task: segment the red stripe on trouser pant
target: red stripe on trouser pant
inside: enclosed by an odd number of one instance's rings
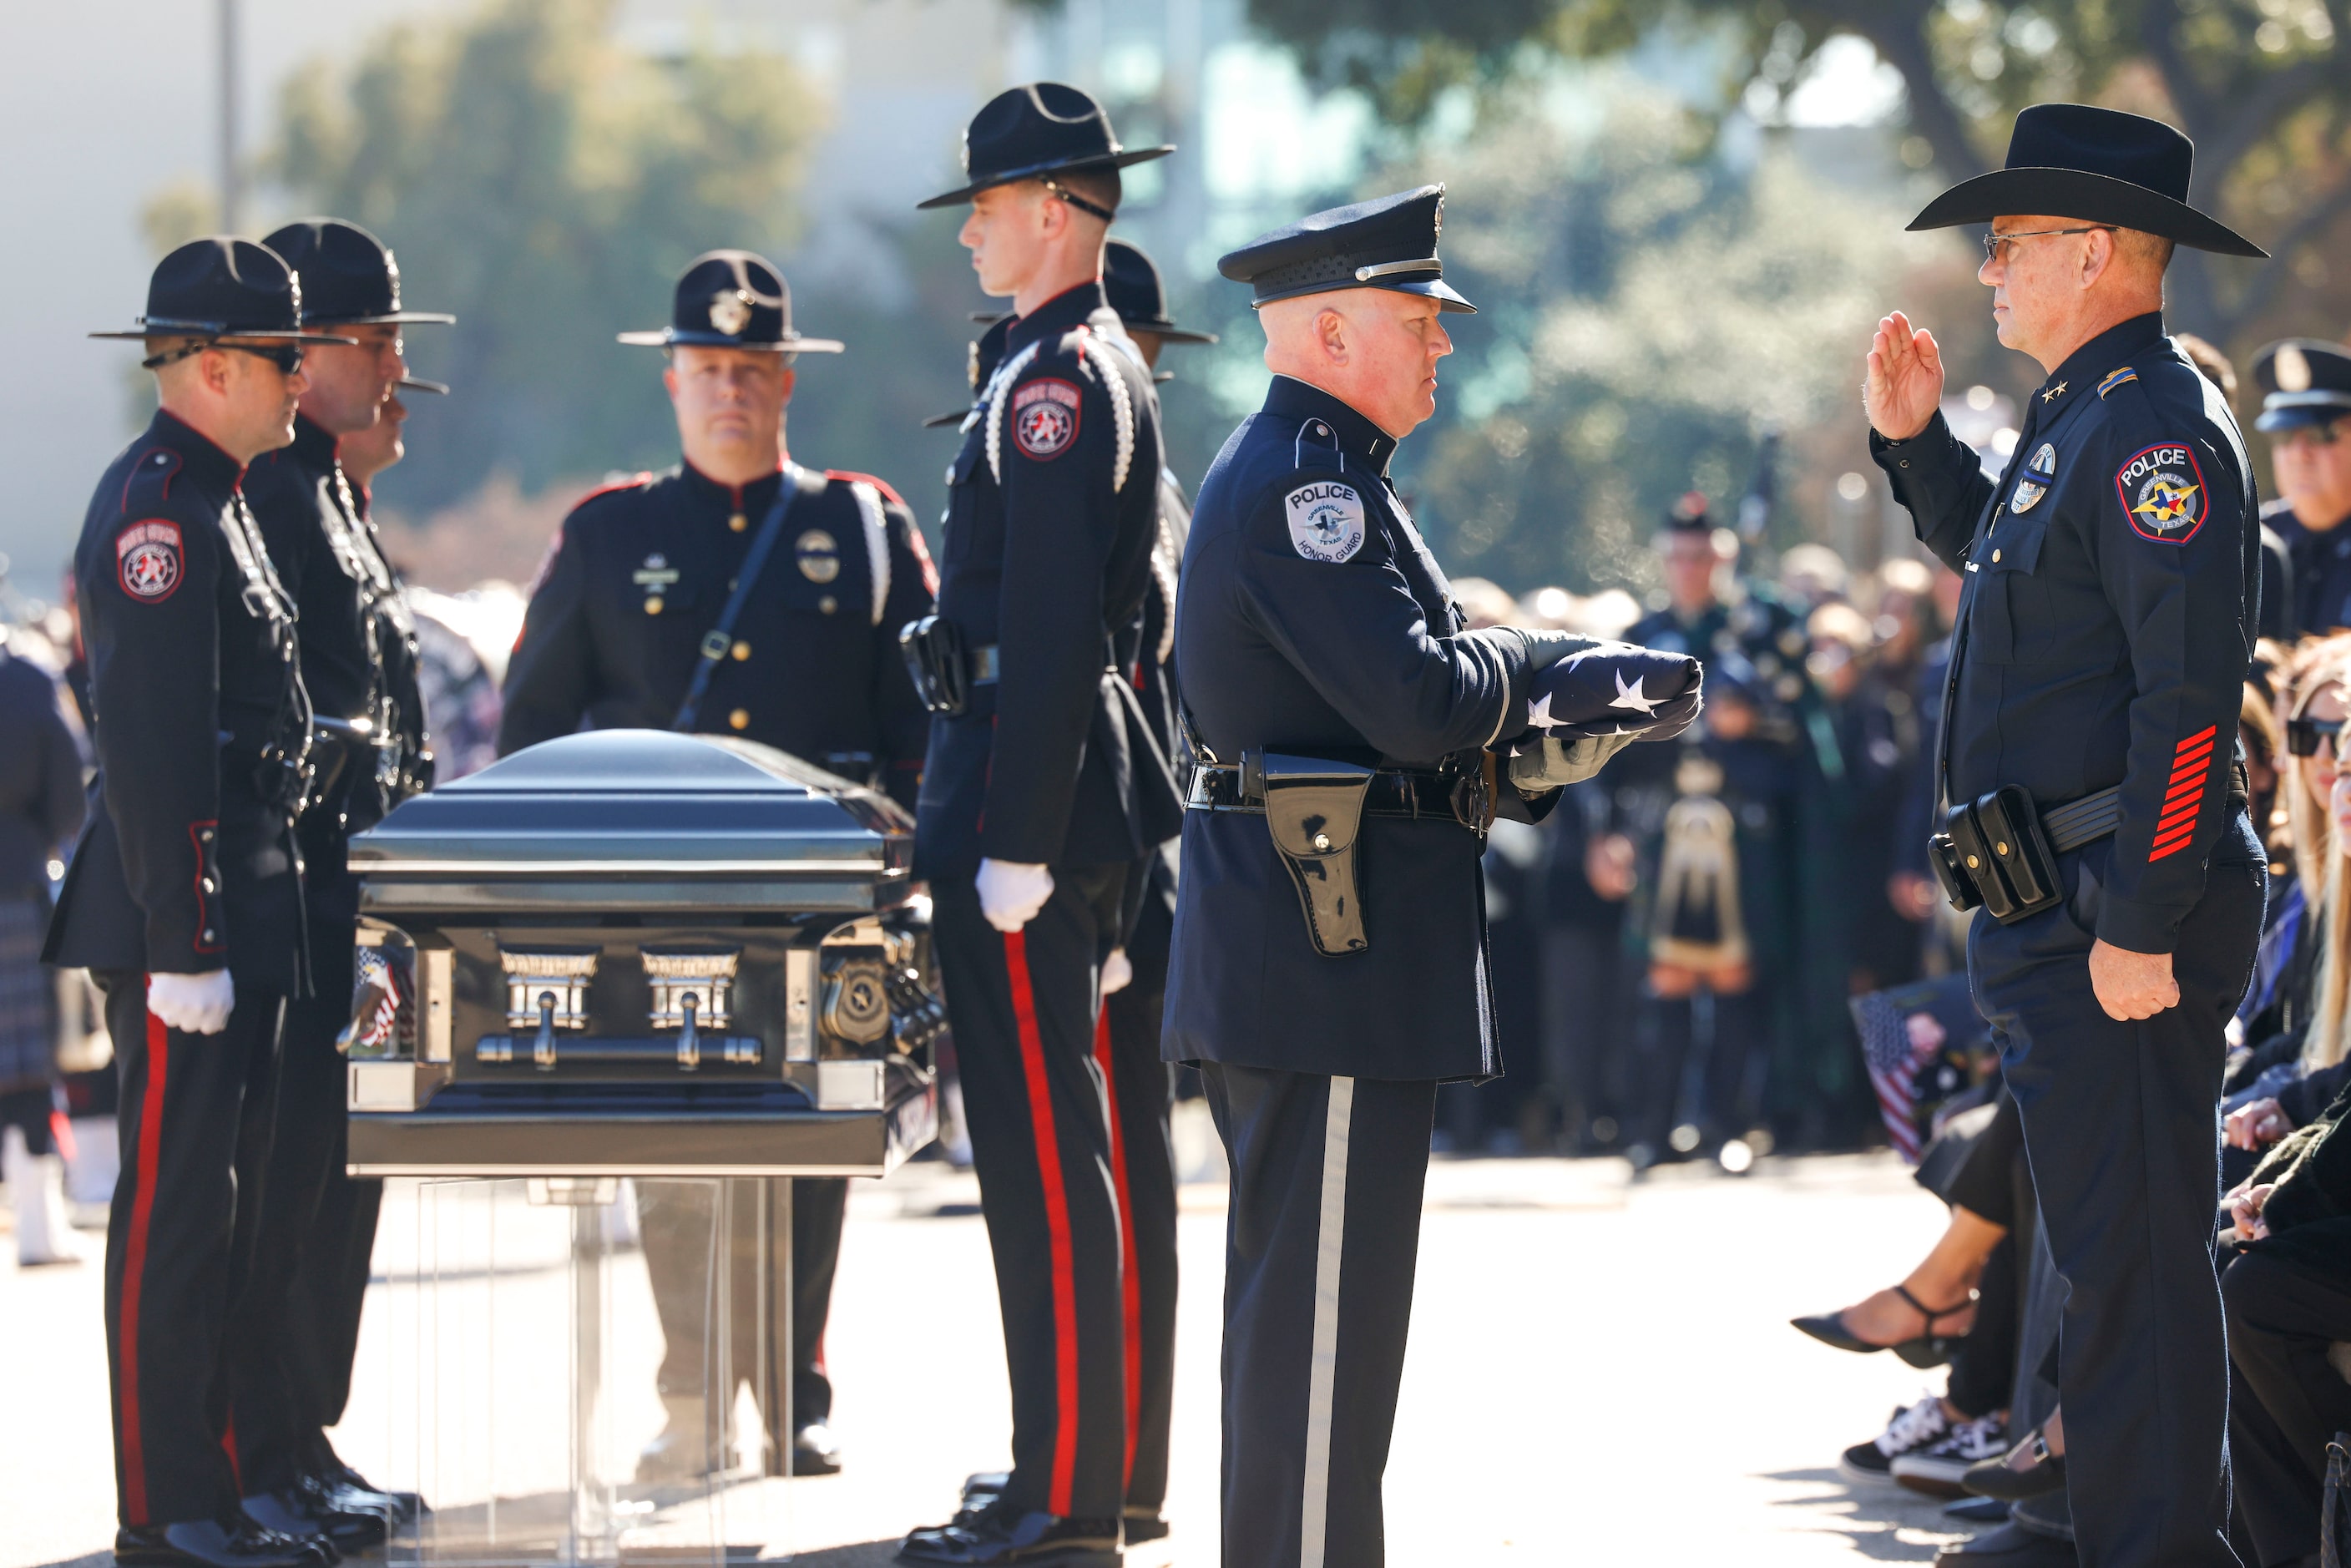
[[[1007,970],[1019,1040],[1050,1237],[1056,1347],[1057,1420],[1048,1511],[1061,1518],[1070,1515],[1079,1422],[1078,1352],[1071,1228],[1053,1111],[1023,933],[1014,932],[1004,936]]]
[[[1106,1093],[1112,1165],[1122,1240],[1122,1289],[1124,1338],[1125,1397],[1125,1459],[1122,1484],[1132,1485],[1139,1428],[1142,1375],[1141,1296],[1135,1239],[1116,1077],[1113,1071],[1111,1027],[1106,1001],[1098,1018],[1094,1051],[1103,1079]]]
[[[139,1331],[142,1281],[159,1164],[169,1060],[168,1029],[151,1012],[147,1016],[147,1072],[133,1180],[136,1184],[132,1213],[126,1238],[119,1323],[120,1365],[117,1418],[122,1453],[124,1509],[131,1525],[149,1524],[139,1385]]]

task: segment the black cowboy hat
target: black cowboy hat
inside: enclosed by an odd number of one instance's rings
[[[1915,232],[1991,221],[2001,215],[2046,214],[2152,233],[2199,250],[2263,259],[2269,253],[2187,203],[2195,150],[2189,137],[2158,120],[2083,104],[2043,104],[2027,108],[2017,115],[2004,167],[1963,182],[1935,198],[1907,227]]]
[[[235,236],[217,235],[194,240],[173,250],[158,263],[152,277],[145,312],[130,329],[89,333],[92,339],[132,340],[183,337],[199,338],[230,347],[250,342],[309,341],[356,342],[350,338],[325,338],[301,330],[301,289],[295,272],[279,255],[260,244]]]
[[[378,237],[360,226],[334,218],[315,218],[289,224],[270,234],[263,243],[284,258],[302,281],[302,319],[305,325],[452,324],[456,319],[447,313],[407,311],[402,308],[399,270],[392,251]]]
[[[1113,237],[1105,243],[1103,284],[1106,300],[1130,331],[1147,331],[1169,342],[1212,344],[1219,340],[1216,334],[1182,328],[1168,318],[1164,283],[1157,268],[1147,254],[1128,240]]]
[[[622,343],[649,346],[694,346],[768,350],[788,353],[843,351],[841,341],[800,336],[791,326],[789,287],[779,272],[763,257],[745,250],[721,249],[704,254],[691,261],[676,285],[672,325],[660,329],[622,332],[616,336]]]
[[[1121,169],[1174,152],[1173,144],[1128,151],[1117,141],[1106,111],[1092,97],[1075,87],[1043,81],[1008,89],[986,104],[963,133],[962,163],[966,184],[917,204],[918,211],[956,204],[985,189],[1061,172]]]

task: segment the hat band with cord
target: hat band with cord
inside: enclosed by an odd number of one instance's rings
[[[1058,180],[1049,176],[1040,178],[1040,183],[1046,191],[1062,201],[1107,223],[1114,221],[1116,215],[1114,210],[1094,202],[1070,190]]]

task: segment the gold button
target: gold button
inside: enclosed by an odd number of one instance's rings
[[[729,713],[728,721],[731,727],[738,731],[747,729],[750,716],[746,709],[737,708]]]
[[[2004,841],[1996,844],[1996,854],[2005,857],[2009,852],[2009,846]]]
[[[746,641],[737,641],[733,645],[731,652],[734,659],[739,662],[747,660],[751,653],[750,645]]]
[[[838,601],[832,595],[825,595],[820,599],[818,606],[821,613],[828,615],[834,614],[838,607]]]
[[[739,512],[729,517],[728,525],[731,531],[739,532],[745,531],[747,527],[747,517]]]
[[[643,606],[644,612],[650,615],[657,615],[661,613],[665,603],[659,595],[646,597]]]
[[[1966,863],[1970,870],[1980,869],[1980,861],[1978,857],[1971,855],[1967,857]]]
[[[1999,563],[2002,558],[2002,552],[1996,549],[1992,553],[1991,559],[1994,563]]]

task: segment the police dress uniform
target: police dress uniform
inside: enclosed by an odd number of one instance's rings
[[[963,424],[963,444],[950,469],[939,620],[914,639],[914,651],[968,690],[935,716],[920,802],[914,872],[933,886],[935,937],[998,1288],[1013,1400],[1012,1470],[994,1500],[908,1537],[903,1553],[913,1561],[1115,1563],[1128,1479],[1126,1274],[1111,1130],[1098,1057],[1099,964],[1124,938],[1128,869],[1175,831],[1180,812],[1166,762],[1129,681],[1116,670],[1114,639],[1142,613],[1159,529],[1160,418],[1154,382],[1096,280],[1076,286],[1003,326],[1003,354]],[[966,135],[967,184],[925,205],[956,204],[996,183],[1127,165],[1169,150],[1121,148],[1099,106],[1076,89],[1048,82],[1013,89],[982,109]],[[975,883],[982,860],[1049,866],[1054,890],[1037,916],[1009,935],[987,923]]]
[[[160,411],[99,481],[77,549],[75,573],[95,712],[93,810],[71,862],[44,957],[92,970],[102,988],[120,1077],[120,1176],[111,1200],[105,1294],[122,1562],[324,1563],[332,1549],[304,1546],[245,1521],[228,1431],[227,1331],[254,1288],[285,1004],[306,985],[303,901],[292,825],[307,783],[310,713],[298,667],[294,602],[278,580],[241,490],[244,465],[171,413]],[[184,245],[157,265],[141,325],[110,338],[184,337],[278,352],[298,339],[299,287],[279,256],[248,241],[215,237]],[[236,992],[225,1031],[195,1036],[167,1026],[146,1009],[147,977],[227,970]]]
[[[246,476],[246,498],[299,616],[301,672],[317,718],[341,721],[319,744],[320,784],[297,826],[304,867],[311,987],[287,1005],[258,1289],[237,1323],[233,1403],[240,1476],[249,1496],[270,1492],[277,1509],[352,1516],[335,1538],[354,1546],[382,1538],[381,1523],[360,1508],[323,1433],[340,1417],[366,1281],[349,1263],[371,1252],[381,1184],[352,1182],[344,1173],[344,1071],[336,1040],[350,1018],[359,886],[348,865],[348,840],[430,782],[413,624],[401,588],[336,458],[337,435],[298,413],[292,444],[257,458]],[[368,231],[334,219],[288,224],[266,240],[303,278],[306,327],[450,322],[453,317],[402,309],[393,255]],[[296,1307],[297,1281],[312,1252],[335,1279],[331,1297]],[[377,1510],[391,1507],[392,1494],[375,1493]]]
[[[2257,354],[2252,366],[2253,380],[2265,397],[2254,428],[2265,434],[2282,435],[2298,430],[2335,425],[2337,441],[2350,436],[2351,396],[2351,353],[2337,344],[2311,340],[2288,340],[2267,346]],[[2292,619],[2285,634],[2325,633],[2351,627],[2351,536],[2350,518],[2307,522],[2297,515],[2291,501],[2282,497],[2264,504],[2261,515],[2263,525],[2276,532],[2287,557],[2289,584],[2287,602]]]
[[[533,591],[506,677],[499,755],[582,728],[684,728],[768,744],[913,805],[929,724],[897,650],[898,629],[931,611],[936,579],[920,535],[898,494],[869,475],[810,470],[786,460],[778,473],[738,486],[709,478],[688,463],[605,487],[583,499],[565,519]],[[831,1396],[821,1352],[848,1185],[840,1177],[794,1179],[789,1201],[767,1204],[771,1225],[789,1228],[793,1291],[769,1293],[791,1316],[789,1390],[760,1390],[776,1465],[802,1431],[827,1423]],[[841,351],[841,342],[799,335],[791,325],[788,286],[769,262],[747,251],[719,250],[695,259],[680,277],[668,328],[621,335],[622,342],[763,350],[788,354]],[[710,1221],[706,1193],[682,1184],[654,1189],[643,1232],[667,1343],[659,1382],[666,1397],[699,1398],[705,1386],[703,1249]],[[784,507],[772,547],[726,636],[716,626],[778,506]],[[701,1461],[703,1415],[671,1419],[676,1463]],[[755,1315],[738,1312],[733,1366],[750,1374]],[[753,1256],[754,1204],[736,1203],[735,1256]],[[797,1458],[800,1471],[836,1465],[827,1437],[813,1437]],[[703,667],[711,676],[690,713],[682,706]],[[769,1236],[769,1256],[780,1256],[781,1235]]]
[[[2009,470],[1995,485],[1938,416],[1911,440],[1871,444],[1928,548],[1966,578],[1940,740],[1944,797],[1962,808],[2005,786],[2027,792],[2056,853],[2050,907],[2019,893],[2011,923],[1976,919],[1969,957],[1975,998],[2001,1048],[2005,1080],[2021,1110],[2039,1208],[2057,1270],[2068,1284],[2059,1351],[2072,1514],[2082,1563],[2229,1563],[2224,1439],[2228,1367],[2212,1255],[2224,1028],[2246,986],[2262,921],[2265,862],[2231,765],[2235,721],[2254,632],[2258,548],[2252,470],[2227,403],[2147,314],[2117,324],[2074,350],[2035,393]],[[2184,203],[2192,152],[2184,136],[2152,120],[2080,106],[2039,106],[2019,115],[2006,168],[1940,196],[1911,226],[1945,226],[2020,211],[2121,225],[2227,254],[2260,253]],[[2180,1003],[2143,1021],[2113,1020],[2094,997],[2086,962],[2096,939],[2133,952],[2172,954]],[[1998,818],[1980,804],[1950,825],[1954,846]],[[2076,802],[2087,841],[2072,849],[2055,810]],[[2000,845],[2025,848],[2025,808],[2012,806]],[[1986,892],[1994,908],[2031,876]]]
[[[1186,816],[1162,1050],[1170,1060],[1198,1063],[1232,1171],[1223,1357],[1223,1558],[1225,1564],[1375,1564],[1384,1558],[1381,1485],[1402,1366],[1437,1082],[1500,1071],[1482,919],[1483,747],[1523,728],[1534,662],[1527,634],[1506,629],[1467,633],[1446,579],[1386,479],[1396,440],[1332,394],[1277,375],[1261,410],[1238,428],[1202,482],[1178,591],[1175,657],[1184,705],[1203,759]],[[1433,186],[1315,215],[1222,258],[1224,276],[1254,284],[1258,301],[1369,284],[1470,308],[1444,281],[1434,252],[1443,188]],[[1355,836],[1362,951],[1321,951],[1263,803],[1242,775],[1267,752],[1380,768]],[[1506,789],[1502,810],[1534,814]]]

